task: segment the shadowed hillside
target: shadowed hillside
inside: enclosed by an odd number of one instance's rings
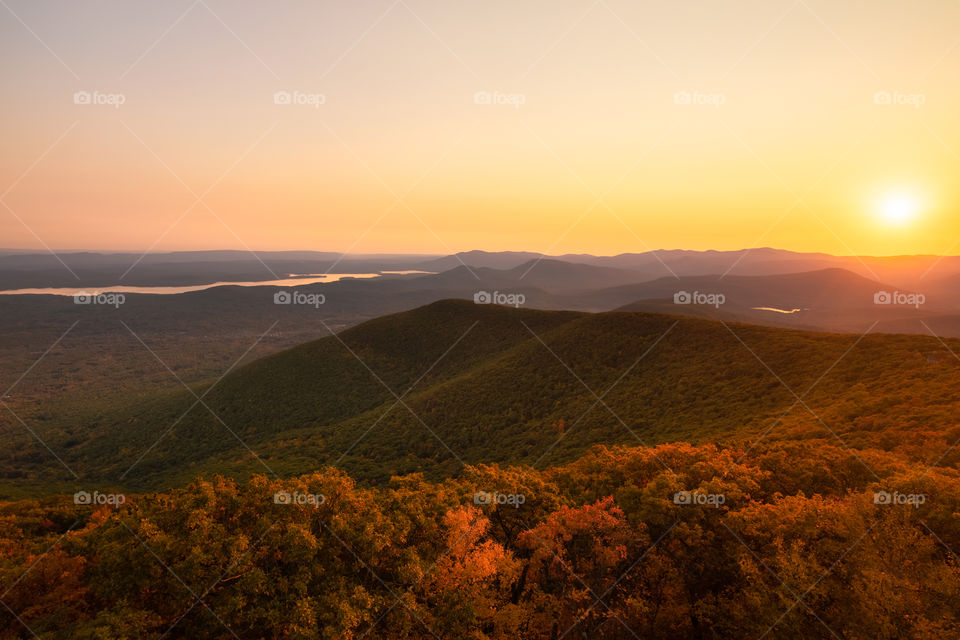
[[[934,337],[887,335],[831,335],[658,314],[613,312],[598,314],[525,310],[444,300],[418,309],[377,319],[338,334],[248,363],[216,381],[154,395],[123,408],[112,405],[80,423],[45,427],[52,446],[84,477],[144,488],[182,483],[198,472],[222,471],[243,476],[254,471],[290,475],[336,463],[365,481],[381,481],[396,473],[423,471],[436,478],[459,474],[463,463],[496,462],[543,467],[574,458],[593,444],[650,444],[680,440],[698,442],[740,440],[770,431],[765,438],[816,438],[868,448],[887,448],[890,438],[909,436],[905,447],[914,458],[930,460],[958,437],[956,384],[960,362]],[[21,468],[36,465],[38,475],[23,474],[16,485],[36,481],[50,462],[36,451],[30,458],[16,461]]]

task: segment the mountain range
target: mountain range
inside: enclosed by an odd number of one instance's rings
[[[165,253],[115,253],[75,252],[39,254],[0,249],[0,287],[8,289],[54,287],[102,287],[123,284],[134,286],[168,286],[206,284],[220,281],[271,280],[287,277],[291,274],[324,273],[363,273],[405,270],[440,272],[462,266],[508,270],[533,262],[545,260],[629,271],[636,283],[667,276],[726,275],[770,275],[840,268],[904,289],[923,290],[926,284],[937,279],[960,276],[960,257],[927,255],[874,257],[864,256],[837,256],[821,253],[797,252],[763,247],[728,251],[658,250],[607,256],[584,254],[550,255],[524,251],[470,251],[441,256],[413,254],[347,254],[313,251],[188,251]]]

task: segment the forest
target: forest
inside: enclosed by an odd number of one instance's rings
[[[957,341],[920,336],[827,334],[649,313],[585,313],[528,310],[443,301],[366,323],[238,366],[224,376],[134,395],[95,395],[69,387],[43,406],[11,400],[50,446],[46,451],[22,437],[0,452],[0,638],[118,638],[529,639],[952,638],[960,636],[960,473]],[[55,451],[65,471],[76,468],[76,478],[56,478]]]
[[[558,640],[562,638],[948,638],[960,633],[960,570],[954,550],[960,548],[960,479],[955,469],[927,468],[893,452],[856,450],[812,436],[807,440],[742,447],[674,443],[651,447],[595,447],[574,462],[538,472],[529,467],[469,466],[458,477],[432,483],[419,474],[394,477],[381,486],[361,486],[339,469],[329,468],[284,481],[257,475],[244,482],[214,475],[171,491],[76,500],[68,495],[5,503],[0,508],[0,636],[7,638],[441,638]]]
[[[899,451],[920,464],[950,466],[960,462],[960,423],[958,340],[894,334],[829,334],[651,313],[620,312],[588,313],[508,308],[449,299],[405,312],[389,315],[198,379],[172,376],[163,363],[173,361],[156,335],[132,324],[148,349],[120,325],[122,351],[139,351],[131,364],[83,338],[68,350],[71,360],[53,365],[48,357],[5,401],[79,478],[75,478],[8,412],[0,413],[0,499],[72,492],[90,486],[140,493],[184,486],[198,476],[217,474],[244,480],[259,472],[275,478],[300,476],[328,464],[343,469],[361,484],[383,484],[393,476],[420,472],[434,482],[462,473],[463,464],[493,463],[542,469],[575,460],[593,445],[652,445],[683,441],[698,444],[804,439],[812,435],[857,448]],[[102,358],[119,381],[95,384],[84,367],[86,358]],[[44,399],[25,399],[37,380],[48,381]],[[44,367],[68,368],[67,373],[48,374]]]

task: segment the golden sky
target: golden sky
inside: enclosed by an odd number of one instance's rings
[[[152,251],[227,248],[436,253],[474,249],[610,254],[659,248],[728,249],[758,246],[859,255],[960,252],[960,110],[960,3],[954,1],[696,0],[679,2],[395,0],[361,2],[181,0],[159,2],[8,0],[0,8],[0,132],[0,247]]]

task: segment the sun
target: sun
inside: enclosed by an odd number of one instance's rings
[[[911,223],[917,218],[923,207],[923,203],[917,195],[905,192],[893,192],[883,195],[878,201],[876,209],[877,216],[890,226],[904,226]]]

